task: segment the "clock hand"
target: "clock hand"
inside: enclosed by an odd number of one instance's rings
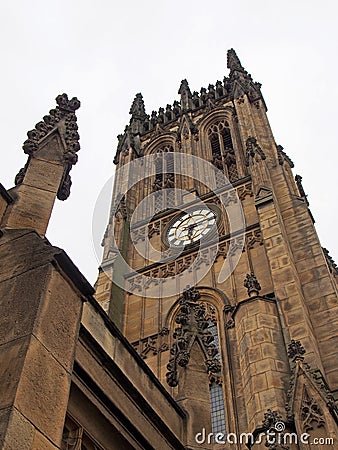
[[[192,224],[189,225],[181,228],[183,230],[190,229],[190,228],[198,226],[204,222],[210,220],[208,219],[204,219],[199,222]]]
[[[187,234],[189,239],[192,240],[193,230],[194,232],[194,228],[196,225],[194,224],[192,224],[188,226],[188,232]]]

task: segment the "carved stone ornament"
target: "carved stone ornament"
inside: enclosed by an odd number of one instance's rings
[[[326,248],[322,247],[329,269],[332,274],[337,276],[338,274],[338,267],[337,265],[329,253],[329,252]]]
[[[257,160],[257,156],[259,156],[261,160],[265,160],[266,158],[264,151],[261,148],[257,142],[256,138],[252,137],[249,137],[246,142],[246,165],[248,166],[253,163]]]
[[[273,433],[266,437],[265,447],[269,448],[271,450],[289,450],[289,447],[282,444],[283,440],[277,435],[283,435],[283,430],[279,430],[279,425],[283,424],[282,415],[277,411],[273,411],[269,408],[265,414],[264,412],[264,418],[262,422],[262,429],[265,431],[272,431]]]
[[[189,110],[191,106],[192,102],[191,101],[192,96],[188,83],[186,79],[183,79],[181,83],[178,93],[180,94],[181,98],[181,106],[183,110],[184,111]]]
[[[138,94],[137,93],[130,109],[129,114],[131,114],[133,118],[143,118],[146,116],[145,107],[142,95],[143,94],[139,93]]]
[[[227,55],[227,66],[230,70],[231,71],[239,71],[244,72],[244,69],[234,49],[232,49],[232,48],[228,50]]]
[[[187,286],[179,300],[180,305],[176,321],[180,326],[175,329],[173,336],[174,342],[170,351],[171,357],[167,366],[168,371],[166,375],[166,379],[169,386],[174,387],[178,385],[178,367],[186,367],[189,361],[191,348],[197,339],[205,356],[206,369],[208,373],[218,373],[221,369],[220,361],[215,357],[218,353],[217,346],[213,343],[214,337],[208,329],[209,323],[206,317],[206,311],[205,306],[197,302],[200,298],[200,293],[196,288]]]
[[[282,421],[282,417],[280,413],[277,411],[273,411],[270,409],[268,409],[264,414],[264,418],[262,422],[262,428],[266,430],[273,429],[276,423]]]
[[[303,430],[306,432],[313,429],[315,425],[317,428],[322,427],[325,423],[323,412],[313,398],[310,397],[305,388],[302,401],[301,416]]]
[[[243,284],[244,284],[244,286],[247,290],[249,297],[253,297],[258,295],[261,289],[261,287],[256,277],[252,271],[250,274],[247,274]]]
[[[147,337],[133,343],[133,346],[143,359],[145,359],[149,356],[154,356],[165,351],[169,350],[168,339],[169,331],[167,327],[163,327],[158,333]]]
[[[302,178],[301,176],[297,174],[295,177],[295,181],[299,192],[299,194],[305,201],[308,206],[309,204],[309,203],[307,199],[307,195],[306,194],[302,184]]]
[[[319,396],[327,406],[336,423],[338,423],[338,405],[323,376],[319,370],[312,369],[310,365],[305,361],[303,356],[306,352],[300,341],[292,340],[288,347],[288,355],[291,360],[291,374],[289,384],[289,388],[287,392],[287,399],[285,408],[287,414],[287,418],[290,422],[294,420],[294,405],[296,394],[297,380],[300,374],[304,374],[308,380],[308,383],[317,391]],[[309,395],[304,393],[300,414],[303,422],[303,426],[305,431],[310,429],[311,421],[317,423],[317,426],[321,426],[323,418],[322,412],[317,403],[312,399],[310,399]]]
[[[119,220],[119,218],[126,220],[128,217],[128,213],[127,202],[126,198],[124,194],[120,193],[121,194],[118,194],[115,200],[115,202],[112,209],[112,216],[116,219],[114,220]]]
[[[60,200],[64,200],[69,197],[70,191],[71,181],[69,173],[72,165],[76,164],[78,158],[77,153],[80,149],[77,121],[75,112],[80,106],[80,101],[75,97],[69,100],[67,94],[63,94],[56,97],[56,101],[57,105],[55,109],[50,110],[49,115],[44,116],[42,121],[36,124],[35,128],[27,133],[28,139],[24,142],[23,147],[24,152],[29,155],[30,159],[38,149],[41,142],[48,134],[58,127],[66,145],[66,150],[63,155],[66,168],[57,195]],[[29,159],[24,168],[21,169],[15,178],[15,185],[22,184],[29,163]]]
[[[145,129],[148,130],[149,126],[145,126],[146,121],[149,119],[145,111],[145,107],[142,95],[141,93],[136,94],[136,95],[129,112],[131,114],[130,127],[131,131],[136,134],[138,133],[142,133]]]
[[[248,231],[245,237],[247,245],[243,245],[243,236],[228,238],[222,241],[217,245],[211,245],[210,247],[187,254],[180,258],[176,258],[175,261],[164,263],[155,268],[142,270],[142,274],[150,279],[147,286],[153,284],[158,285],[156,278],[166,278],[178,275],[186,270],[190,270],[193,263],[198,255],[198,263],[195,268],[205,265],[210,265],[216,259],[221,258],[225,259],[234,255],[239,251],[245,252],[246,248],[251,249],[257,246],[263,245],[263,241],[262,234],[260,229]],[[149,223],[148,228],[149,238],[155,235],[159,235],[163,231],[167,221],[162,219],[155,222]],[[137,282],[141,279],[140,275],[131,274],[127,278],[129,286],[128,288],[134,291],[142,292],[142,285]],[[132,230],[134,240],[134,229],[133,232]],[[218,246],[218,251],[216,252]]]
[[[153,111],[150,116],[146,113],[142,96],[141,94],[137,94],[133,102],[130,110],[131,118],[129,124],[124,131],[124,135],[120,136],[114,160],[115,165],[120,162],[120,157],[125,149],[125,143],[127,139],[127,135],[139,136],[144,141],[172,130],[175,126],[180,127],[180,119],[184,113],[188,113],[191,118],[198,116],[202,113],[207,113],[216,108],[224,111],[224,104],[230,101],[236,100],[239,104],[244,103],[246,98],[254,105],[259,108],[262,105],[266,108],[261,92],[261,84],[253,81],[252,77],[243,67],[234,49],[230,49],[227,54],[227,65],[230,70],[229,76],[224,76],[223,81],[217,80],[215,84],[209,84],[208,88],[202,87],[199,92],[195,91],[191,92],[189,85],[186,79],[182,80],[179,90],[180,97],[180,101],[175,100],[172,105],[168,104],[164,107],[160,107],[157,111]],[[196,142],[199,139],[198,130],[196,126],[190,135]],[[179,149],[181,145],[181,135],[188,138],[189,137],[186,131],[182,135],[181,130],[179,133],[178,145]],[[144,155],[144,147],[139,151],[135,152],[138,157]]]
[[[291,341],[288,346],[288,355],[290,359],[294,362],[298,360],[304,360],[303,356],[306,352],[300,341],[292,340]]]
[[[294,166],[294,164],[288,155],[284,152],[284,148],[280,145],[276,145],[277,149],[278,161],[280,165],[283,165],[285,161],[286,162],[287,162],[292,169]]]

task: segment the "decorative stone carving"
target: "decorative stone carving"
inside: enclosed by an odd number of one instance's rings
[[[248,289],[247,290],[249,297],[251,297],[258,296],[261,289],[261,287],[256,277],[252,271],[250,274],[247,274],[243,284],[244,284],[244,287]]]
[[[298,341],[292,339],[288,346],[288,355],[290,359],[294,362],[298,360],[304,361],[304,357],[303,356],[306,352],[300,341],[296,340]]]
[[[214,337],[208,329],[209,323],[206,317],[206,310],[203,304],[197,302],[200,298],[200,293],[196,288],[187,286],[179,300],[180,305],[176,320],[179,325],[175,330],[173,335],[174,342],[170,351],[172,356],[167,365],[168,371],[166,375],[167,383],[172,387],[177,386],[179,381],[178,376],[178,367],[186,367],[190,358],[190,353],[192,346],[197,339],[204,354],[207,373],[218,373],[221,369],[219,360],[215,357],[218,352],[216,345],[213,343]]]
[[[253,81],[251,75],[243,68],[238,57],[233,49],[229,49],[227,57],[228,65],[230,69],[229,77],[224,77],[223,82],[217,80],[215,84],[209,84],[208,89],[202,87],[199,94],[197,91],[191,92],[187,80],[182,80],[179,91],[180,97],[180,101],[175,100],[172,105],[167,104],[166,108],[159,108],[159,112],[153,111],[150,118],[145,111],[143,100],[141,94],[137,94],[135,98],[130,111],[131,117],[129,126],[125,128],[124,139],[120,139],[114,161],[117,164],[120,160],[120,155],[125,147],[126,137],[129,135],[151,138],[155,135],[166,133],[173,128],[174,122],[180,118],[183,112],[189,111],[192,115],[202,112],[206,113],[217,107],[224,112],[224,105],[226,101],[231,101],[236,100],[237,104],[244,103],[246,94],[251,103],[257,106],[266,106],[260,92],[261,84]],[[196,142],[199,138],[197,131],[192,136]],[[178,147],[182,144],[179,140]]]
[[[276,145],[277,149],[278,161],[280,165],[283,165],[285,161],[286,162],[287,162],[292,169],[294,166],[294,164],[290,158],[284,151],[283,147],[280,145]]]
[[[132,343],[133,346],[143,359],[145,359],[150,355],[154,356],[158,354],[169,350],[168,340],[169,330],[165,327],[160,330],[158,334],[155,334],[148,337]]]
[[[173,120],[173,116],[172,107],[169,103],[168,105],[167,103],[165,113],[167,123],[168,122],[170,121]]]
[[[240,61],[234,49],[231,48],[227,53],[227,66],[230,70],[231,72],[235,71],[239,71],[243,72],[244,70],[243,66],[242,66]]]
[[[206,90],[206,88],[202,87],[200,90],[200,98],[203,105],[205,105],[207,101],[208,97]]]
[[[224,312],[226,316],[225,328],[228,329],[232,328],[235,326],[234,313],[236,306],[230,305],[226,305],[224,308]]]
[[[338,266],[330,255],[328,250],[326,248],[322,248],[330,271],[333,275],[338,275]]]
[[[158,123],[163,124],[164,122],[165,117],[164,112],[164,108],[160,107],[158,113]]]
[[[192,95],[192,102],[195,108],[198,108],[200,105],[199,93],[196,91],[194,91]]]
[[[23,149],[26,154],[31,155],[37,150],[40,142],[48,133],[58,126],[62,119],[64,119],[66,128],[64,137],[67,145],[67,152],[64,156],[65,160],[72,162],[72,164],[76,164],[77,158],[76,153],[80,148],[78,141],[79,140],[79,136],[77,132],[78,128],[76,122],[75,112],[80,106],[79,100],[75,97],[69,100],[67,94],[63,94],[56,97],[57,107],[51,110],[49,115],[43,117],[43,121],[36,124],[35,128],[27,133],[28,138],[23,145]]]
[[[257,157],[260,157],[261,160],[265,160],[266,158],[264,151],[261,148],[257,142],[256,138],[253,137],[249,137],[246,142],[246,165],[249,166],[251,162],[252,165],[256,159],[257,161]]]
[[[199,263],[195,270],[203,264],[210,264],[215,258],[215,254],[216,248],[214,244],[200,251],[196,251],[180,258],[178,258],[171,262],[161,264],[160,266],[150,270],[138,270],[145,276],[149,277],[149,285],[156,282],[154,278],[166,278],[177,275],[187,270],[192,270],[191,266],[199,253]],[[232,238],[219,242],[216,258],[223,257],[224,259],[228,256],[234,256],[240,250],[245,253],[245,246],[243,246],[243,236]],[[261,232],[258,228],[257,230],[252,230],[246,234],[247,245],[249,249],[258,245],[262,245],[262,237]],[[163,230],[170,217],[165,220],[160,220],[150,223],[148,229],[150,238],[156,234],[159,235]],[[142,288],[138,280],[141,280],[140,275],[131,275],[126,277],[129,284],[129,288],[133,291],[141,292]]]
[[[126,200],[125,195],[120,194],[117,198],[116,204],[115,207],[115,214],[114,214],[117,219],[120,214],[120,217],[124,220],[126,220],[128,217],[128,212],[126,204]]]
[[[20,169],[18,173],[15,177],[15,185],[18,185],[22,183],[24,179],[24,177],[28,167],[28,162],[27,162],[24,167]]]
[[[256,230],[254,230],[246,234],[246,240],[247,248],[250,249],[251,249],[257,246],[258,245],[263,245],[263,240],[262,233],[260,229]]]
[[[218,80],[217,79],[215,87],[216,89],[216,93],[218,98],[223,97],[225,94],[222,82]]]
[[[250,183],[246,183],[245,185],[238,187],[237,192],[238,196],[241,201],[245,199],[247,196],[252,197],[253,195],[252,184]]]
[[[224,260],[227,256],[229,251],[229,242],[222,242],[224,243],[220,243],[217,255],[217,258],[221,256],[222,256]]]
[[[181,113],[181,106],[179,102],[178,101],[174,101],[173,104],[173,112],[175,116],[175,118],[179,117]]]
[[[217,322],[217,315],[215,307],[212,304],[204,302],[205,312],[205,319],[214,324],[218,323]]]
[[[184,112],[190,109],[191,105],[191,100],[192,96],[188,83],[186,79],[182,80],[178,93],[181,95],[181,106]]]
[[[309,203],[307,199],[307,195],[306,194],[302,184],[302,177],[300,175],[296,175],[295,178],[296,183],[299,193],[300,197],[302,197],[305,201],[308,206],[309,204]]]
[[[244,244],[243,242],[244,238],[243,236],[239,236],[230,240],[229,251],[229,256],[234,256],[236,255],[238,251],[244,252],[245,250]]]
[[[268,409],[264,414],[264,418],[262,422],[262,426],[264,430],[274,429],[276,422],[278,422],[282,421],[282,417],[280,413],[277,411],[273,411],[270,409]]]
[[[173,262],[162,264],[158,268],[149,270],[141,270],[143,275],[151,277],[160,277],[165,278],[179,274],[190,268],[198,253],[197,251],[181,258],[177,258]],[[219,243],[218,252],[216,258],[221,257],[226,258],[228,255],[233,256],[240,248],[244,253],[245,249],[245,245],[243,248],[243,235],[235,238],[224,240]],[[262,245],[262,237],[260,229],[248,231],[246,234],[247,247],[252,248],[257,245]],[[198,268],[202,264],[210,264],[210,261],[213,261],[215,257],[215,246],[211,245],[210,247],[203,249],[199,256],[200,260]],[[148,229],[150,237],[156,234],[160,234],[170,219],[171,218],[167,216],[165,220],[159,220],[150,224]],[[132,275],[127,277],[133,290],[141,288],[135,280],[137,280],[138,276]]]
[[[161,231],[161,221],[157,220],[159,221],[153,222],[151,222],[148,226],[148,237],[150,238],[155,235],[159,235]]]
[[[315,424],[317,428],[324,426],[325,422],[324,417],[322,410],[319,407],[314,399],[310,397],[305,388],[302,401],[301,414],[302,426],[304,431],[306,432],[313,429]]]
[[[210,373],[208,374],[209,378],[209,386],[210,386],[214,383],[215,383],[220,386],[222,386],[223,382],[222,376],[218,374]]]
[[[57,194],[58,199],[61,200],[65,200],[69,197],[70,193],[70,189],[72,184],[71,178],[69,174],[70,173],[67,173],[64,178],[62,183],[61,184]]]
[[[279,428],[279,423],[283,423],[282,419],[282,415],[277,411],[273,411],[269,408],[265,414],[264,412],[264,418],[262,422],[262,429],[267,432],[267,431],[274,432],[269,434],[266,438],[265,446],[271,450],[289,450],[289,446],[282,445],[283,440],[279,435],[283,435],[283,429],[282,432]]]
[[[335,421],[338,423],[338,406],[320,370],[314,370],[308,363],[304,361],[304,355],[306,352],[300,341],[292,340],[288,347],[288,355],[291,360],[291,373],[287,395],[287,399],[285,408],[287,413],[287,419],[293,422],[295,413],[293,409],[295,398],[295,393],[298,377],[300,373],[304,373],[309,380],[317,390],[319,395],[323,399]],[[311,403],[309,404],[303,401],[301,415],[304,413],[303,421],[307,427],[312,414],[319,414],[319,407],[313,405],[313,412],[311,412]],[[306,408],[303,410],[303,405]]]
[[[69,100],[67,94],[63,94],[56,97],[56,101],[57,105],[55,109],[50,110],[49,115],[44,116],[42,121],[36,124],[35,128],[27,133],[28,139],[23,143],[23,151],[31,157],[37,151],[42,140],[54,129],[59,128],[66,145],[66,150],[63,155],[63,161],[65,164],[65,171],[57,195],[60,200],[64,200],[68,198],[70,191],[71,181],[69,173],[71,169],[72,165],[76,164],[78,158],[77,153],[80,149],[77,121],[75,112],[80,106],[80,101],[75,97]],[[29,162],[29,159],[27,163],[19,172],[15,178],[15,184],[17,185],[23,182]]]
[[[136,95],[129,112],[134,118],[138,117],[142,117],[142,118],[146,116],[145,108],[143,98],[141,93],[136,94]]]

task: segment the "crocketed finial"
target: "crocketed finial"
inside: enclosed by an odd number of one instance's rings
[[[236,70],[239,71],[245,71],[245,70],[241,64],[241,63],[234,49],[233,50],[232,48],[228,50],[227,55],[227,66],[230,70],[232,72]]]

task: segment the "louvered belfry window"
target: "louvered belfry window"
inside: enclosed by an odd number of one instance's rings
[[[238,174],[236,162],[236,158],[232,140],[228,122],[224,120],[223,121],[219,121],[210,126],[208,130],[208,135],[212,152],[212,162],[218,169],[222,171],[229,180],[231,182],[238,180]]]
[[[173,152],[174,150],[172,145],[166,145],[156,150],[155,167],[155,178],[152,187],[156,197],[155,212],[158,212],[167,208],[174,207],[176,199],[175,196],[175,172]]]
[[[155,167],[156,171],[155,180],[153,184],[153,190],[156,191],[160,190],[164,188],[173,188],[175,183],[174,172],[174,163],[172,155],[173,147],[168,145],[161,148],[156,152]]]

